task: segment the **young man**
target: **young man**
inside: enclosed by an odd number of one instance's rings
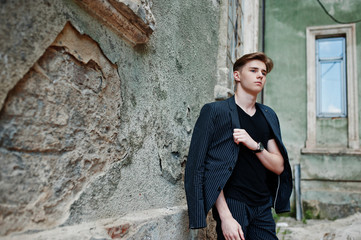
[[[204,105],[194,128],[185,171],[185,187],[187,199],[190,228],[201,228],[206,227],[206,215],[213,206],[213,216],[217,223],[216,231],[219,239],[234,240],[261,240],[276,239],[275,224],[272,217],[271,206],[277,213],[291,210],[289,199],[292,189],[292,177],[286,149],[283,145],[278,118],[272,109],[256,102],[257,96],[262,90],[266,81],[266,75],[273,69],[273,61],[263,53],[258,52],[245,55],[236,61],[233,67],[233,71],[235,82],[235,95],[224,101],[215,102]]]

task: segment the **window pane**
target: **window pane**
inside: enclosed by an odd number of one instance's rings
[[[340,79],[342,79],[341,72],[341,62],[339,61],[337,62],[329,62],[320,64],[321,70],[321,87],[320,85],[321,91],[321,113],[335,113],[342,114],[342,92],[343,88]]]
[[[344,38],[328,38],[326,39],[320,39],[318,40],[319,44],[318,48],[319,50],[319,59],[336,58],[343,58],[343,47],[344,43],[343,42]]]
[[[325,38],[317,39],[316,45],[317,47],[316,53],[317,65],[317,117],[346,117],[346,77],[345,68],[346,64],[345,49],[345,38],[341,37],[334,38]]]

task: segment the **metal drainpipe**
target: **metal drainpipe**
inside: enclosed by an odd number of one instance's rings
[[[262,43],[261,49],[263,53],[265,49],[265,36],[264,38],[265,34],[265,0],[262,0],[262,40],[261,45]]]
[[[296,207],[296,220],[300,221],[303,218],[302,213],[302,207],[301,192],[301,188],[300,184],[301,180],[301,169],[300,164],[296,164],[294,165],[294,169],[295,175],[294,173],[295,181],[295,189]]]
[[[261,47],[261,51],[264,52],[265,50],[265,0],[262,0],[262,32]],[[264,103],[264,88],[261,92],[261,103]]]

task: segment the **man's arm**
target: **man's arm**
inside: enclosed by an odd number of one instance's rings
[[[258,158],[265,167],[276,174],[279,175],[283,172],[284,168],[284,160],[282,155],[274,139],[270,139],[267,144],[267,148],[260,152],[256,154]],[[256,150],[257,148],[257,142],[252,139],[247,132],[243,129],[234,129],[233,138],[234,138],[234,142],[238,144],[241,143],[251,150]]]
[[[267,148],[260,152],[256,154],[258,158],[265,167],[276,174],[279,175],[283,172],[284,168],[284,160],[282,155],[274,139],[270,139],[267,144]]]
[[[225,238],[226,239],[245,240],[241,225],[234,219],[229,209],[224,196],[223,190],[222,190],[215,204],[221,220],[221,226],[223,234]]]

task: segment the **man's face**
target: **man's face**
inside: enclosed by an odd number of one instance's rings
[[[245,64],[239,71],[235,71],[234,74],[234,78],[236,82],[236,83],[240,83],[240,87],[245,91],[253,95],[256,94],[256,95],[260,92],[261,92],[265,84],[266,80],[266,75],[267,73],[266,66],[262,61],[256,60],[252,60]]]

